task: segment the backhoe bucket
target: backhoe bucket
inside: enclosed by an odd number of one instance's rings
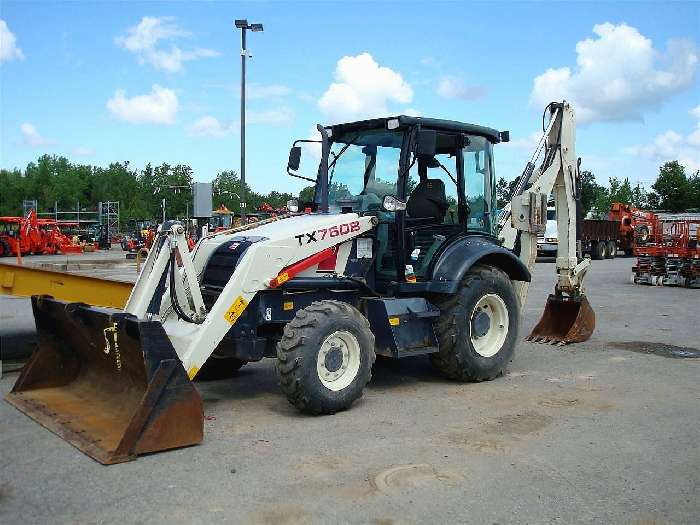
[[[160,322],[140,320],[129,314],[78,303],[65,303],[46,296],[32,296],[32,303],[39,339],[38,346],[5,400],[88,455],[103,464],[111,464],[130,460],[141,454],[201,443],[203,435],[203,410],[201,398],[188,377]]]
[[[588,341],[594,330],[595,326],[595,313],[584,295],[579,298],[561,297],[554,295],[549,295],[544,312],[540,320],[526,339],[534,342],[563,345],[569,343]]]

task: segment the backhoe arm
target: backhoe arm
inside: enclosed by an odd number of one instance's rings
[[[504,246],[512,250],[529,269],[533,269],[537,253],[537,237],[546,227],[548,197],[553,193],[557,218],[558,244],[556,263],[557,283],[541,321],[530,337],[556,343],[587,340],[593,330],[594,315],[584,296],[582,282],[591,260],[582,257],[579,235],[580,210],[579,171],[575,148],[575,120],[574,109],[566,101],[559,103],[550,103],[545,111],[549,113],[549,122],[535,151],[520,179],[510,203],[499,217],[499,234]],[[529,286],[528,282],[517,282],[516,286],[521,305],[525,303]],[[536,333],[543,322],[548,326],[541,328],[545,333]],[[541,156],[541,163],[535,167]],[[579,318],[582,313],[586,318]]]

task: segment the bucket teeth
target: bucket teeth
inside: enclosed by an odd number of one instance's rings
[[[543,315],[526,340],[538,343],[549,344],[553,346],[562,346],[570,343],[587,341],[595,330],[595,314],[586,298],[582,296],[575,298],[549,295]]]

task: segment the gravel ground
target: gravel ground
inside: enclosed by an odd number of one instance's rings
[[[205,404],[205,440],[200,446],[146,456],[125,464],[103,467],[5,403],[0,404],[0,523],[201,523],[306,524],[342,522],[380,524],[427,523],[697,523],[700,512],[700,381],[698,322],[700,318],[700,290],[642,287],[628,283],[632,259],[595,261],[587,279],[587,292],[597,316],[597,330],[589,342],[562,348],[521,342],[506,376],[484,384],[459,384],[444,380],[430,369],[427,359],[379,360],[364,397],[348,411],[331,416],[310,417],[297,414],[276,387],[272,360],[245,366],[233,380],[197,383]],[[31,314],[26,300],[0,298],[3,350],[31,337]],[[526,335],[538,319],[554,280],[554,264],[537,264],[520,334]],[[1,394],[7,393],[18,375],[6,374],[0,381]],[[9,343],[6,334],[14,330],[19,335]]]

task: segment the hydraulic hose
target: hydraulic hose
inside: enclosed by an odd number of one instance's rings
[[[170,297],[173,308],[179,318],[189,323],[196,324],[202,324],[205,319],[196,319],[188,315],[181,307],[178,300],[176,287],[175,286],[175,268],[177,264],[176,259],[176,249],[172,247],[169,261],[170,271]]]

